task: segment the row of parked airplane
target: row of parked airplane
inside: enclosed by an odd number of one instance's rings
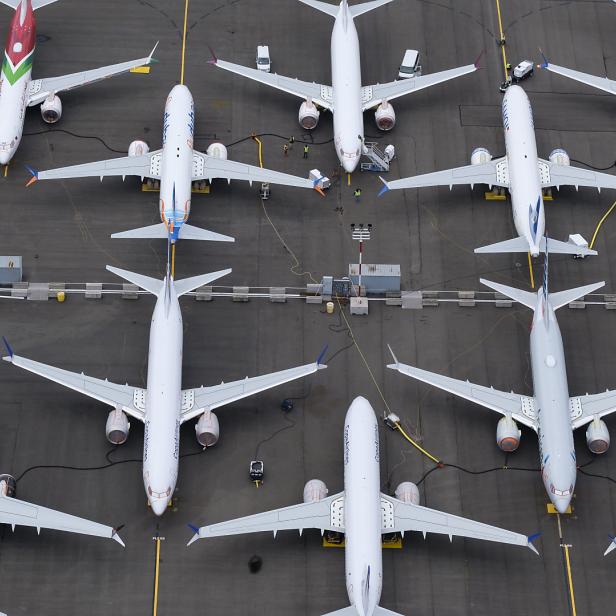
[[[150,152],[145,141],[133,141],[126,157],[43,171],[30,170],[34,180],[82,177],[133,176],[160,180],[160,224],[115,234],[111,237],[168,239],[167,275],[161,280],[107,266],[108,270],[157,297],[151,322],[146,389],[122,385],[53,367],[15,354],[8,341],[6,361],[111,406],[106,426],[106,438],[116,446],[127,441],[131,418],[144,422],[143,480],[148,501],[155,515],[162,516],[174,491],[178,473],[180,424],[195,419],[196,438],[204,448],[216,444],[220,429],[214,409],[324,369],[324,350],[314,363],[220,385],[183,390],[181,386],[183,333],[179,297],[230,273],[230,269],[175,281],[169,265],[170,245],[179,239],[234,241],[232,237],[188,225],[192,181],[220,178],[273,183],[320,190],[317,181],[228,160],[225,146],[214,142],[204,154],[193,149],[195,110],[192,95],[184,84],[173,87],[164,106],[162,149]],[[567,511],[574,489],[577,469],[572,430],[588,424],[587,443],[593,453],[606,452],[611,438],[602,417],[616,410],[616,391],[569,397],[562,339],[555,314],[556,309],[601,287],[604,283],[548,294],[548,252],[588,255],[596,251],[546,237],[542,188],[562,186],[616,188],[615,176],[572,167],[565,151],[554,150],[548,160],[538,159],[530,101],[521,87],[512,85],[505,93],[502,109],[506,155],[495,160],[484,147],[474,150],[469,166],[387,182],[382,191],[443,185],[482,184],[507,188],[512,196],[513,219],[520,237],[479,248],[475,252],[525,252],[546,254],[544,284],[537,294],[482,280],[484,284],[535,310],[530,347],[535,396],[523,396],[445,377],[394,361],[389,367],[502,414],[497,429],[497,445],[506,452],[517,450],[521,424],[537,431],[543,480],[549,497],[559,512]],[[321,480],[309,480],[304,489],[304,504],[197,528],[191,543],[199,538],[263,531],[318,529],[344,532],[346,540],[346,582],[350,606],[330,614],[340,616],[399,616],[379,606],[382,584],[381,533],[432,532],[526,546],[536,551],[532,543],[536,535],[527,536],[420,506],[418,488],[410,482],[401,483],[393,497],[380,493],[378,423],[368,400],[356,397],[347,413],[343,435],[344,491],[331,497]],[[333,113],[335,151],[346,172],[353,172],[365,150],[363,112],[374,108],[377,127],[390,131],[397,120],[390,100],[475,71],[478,63],[401,81],[362,87],[359,42],[353,19],[392,0],[375,0],[351,6],[344,0],[335,6],[316,0],[299,0],[335,18],[331,41],[332,86],[306,82],[233,64],[213,57],[212,64],[302,98],[298,120],[305,130],[316,128],[322,108]],[[0,78],[0,164],[8,164],[21,143],[26,107],[41,104],[42,119],[51,124],[61,119],[62,106],[58,93],[151,64],[153,55],[124,63],[50,79],[30,79],[36,36],[34,10],[57,0],[0,0],[15,9]],[[116,529],[16,499],[16,483],[10,475],[0,475],[0,523],[55,529],[121,540]],[[545,62],[544,68],[616,94],[615,83]]]

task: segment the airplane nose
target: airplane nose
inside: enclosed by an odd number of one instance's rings
[[[11,158],[11,153],[6,151],[1,151],[0,154],[0,164],[5,165],[6,165],[10,162]]]
[[[155,515],[161,517],[166,510],[168,503],[166,499],[152,499],[150,502],[151,508]]]
[[[560,514],[565,514],[568,510],[570,505],[571,497],[562,497],[560,498],[554,498],[553,501],[554,506]]]
[[[346,157],[342,162],[343,167],[347,173],[353,173],[355,170],[357,166],[359,158],[346,159]]]

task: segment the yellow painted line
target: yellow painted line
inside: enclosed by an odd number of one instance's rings
[[[160,549],[161,541],[160,537],[156,537],[156,548],[155,571],[154,591],[153,612],[153,616],[157,616],[158,602],[159,581],[160,559]]]
[[[567,577],[569,589],[571,603],[572,615],[577,616],[573,583],[572,581],[572,577],[570,561],[569,552],[569,545],[564,545],[565,556],[567,572]]]
[[[349,173],[347,173],[347,185],[350,186],[351,182],[351,174]]]
[[[149,74],[150,72],[150,66],[140,66],[142,67],[137,67],[130,69],[131,74],[132,73],[136,73]]]
[[[532,259],[530,251],[526,254],[528,254],[528,263],[530,279],[531,287],[533,290],[535,287],[534,278],[534,274],[532,264]]]
[[[9,166],[8,164],[4,166],[4,177],[7,177],[8,175]]]
[[[174,242],[171,247],[171,275],[174,279],[175,277],[174,271],[175,265],[175,253],[176,245]]]
[[[589,248],[593,248],[596,238],[601,227],[604,222],[614,209],[616,206],[616,200],[607,211],[598,223],[593,235],[590,243]]]
[[[189,0],[185,0],[184,23],[183,27],[182,48],[181,65],[181,69],[180,84],[184,86],[185,61],[186,42],[187,28],[187,24],[188,10]]]
[[[505,41],[504,33],[502,23],[501,9],[500,4],[500,0],[496,0],[496,4],[497,10],[500,35],[502,57],[505,76],[505,80],[509,78],[507,66],[508,65],[507,60],[504,41]]]

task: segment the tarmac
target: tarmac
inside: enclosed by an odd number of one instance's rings
[[[440,468],[382,425],[382,490],[391,493],[402,480],[419,483],[424,505],[528,534],[542,533],[536,544],[541,556],[510,546],[408,533],[402,549],[385,550],[382,606],[409,616],[564,615],[605,616],[616,602],[614,555],[602,557],[616,523],[616,453],[595,458],[587,449],[582,429],[575,436],[580,471],[571,516],[548,515],[535,435],[525,428],[520,449],[507,457],[495,445],[497,415],[387,370],[389,342],[402,362],[498,388],[531,394],[528,340],[531,312],[522,306],[459,308],[456,304],[407,311],[372,301],[368,318],[348,315],[357,348],[341,315],[295,300],[280,305],[261,298],[238,304],[223,298],[209,302],[183,301],[185,388],[256,375],[313,361],[327,343],[328,370],[218,410],[222,436],[214,449],[200,451],[191,421],[182,427],[180,476],[171,508],[160,520],[148,510],[141,477],[143,429],[135,420],[127,444],[113,448],[104,438],[105,406],[5,364],[0,367],[0,471],[15,474],[22,499],[123,528],[124,550],[112,541],[22,528],[0,530],[0,610],[11,616],[109,615],[316,616],[347,606],[343,550],[322,548],[319,532],[262,534],[207,540],[186,548],[191,524],[211,523],[300,502],[305,481],[320,477],[333,494],[343,488],[342,430],[345,413],[354,396],[366,395],[379,415],[391,408],[428,451],[450,466]],[[485,187],[393,191],[377,200],[380,183],[375,173],[338,178],[330,115],[324,113],[314,134],[304,134],[297,122],[298,100],[207,65],[211,47],[220,58],[252,66],[257,44],[268,44],[276,73],[329,83],[331,18],[297,2],[238,0],[216,3],[193,0],[189,6],[185,71],[196,105],[196,148],[204,151],[214,139],[229,145],[229,158],[257,165],[257,147],[250,134],[262,135],[264,166],[302,176],[315,166],[335,180],[325,199],[311,191],[273,186],[272,198],[262,204],[256,186],[215,181],[210,195],[194,195],[190,223],[236,237],[236,243],[179,242],[176,258],[177,278],[233,267],[224,285],[300,286],[326,275],[344,275],[358,254],[349,224],[373,223],[372,239],[365,245],[365,263],[401,263],[403,289],[480,290],[479,276],[530,289],[526,256],[474,255],[473,248],[515,236],[509,203],[484,200]],[[161,146],[163,102],[180,75],[184,3],[155,0],[126,2],[65,0],[37,11],[38,40],[33,77],[58,75],[143,56],[160,40],[151,75],[131,74],[61,95],[65,113],[57,126],[45,126],[36,107],[28,111],[23,142],[0,187],[4,205],[2,254],[23,255],[26,281],[119,282],[104,267],[106,263],[162,278],[166,256],[165,242],[110,240],[109,234],[158,221],[157,195],[141,192],[136,179],[42,181],[27,189],[24,163],[42,169],[123,155],[131,140],[145,138],[153,149]],[[389,179],[467,164],[474,147],[485,146],[496,156],[505,153],[499,114],[502,74],[496,3],[488,0],[398,1],[358,18],[364,84],[393,80],[406,47],[420,49],[424,74],[472,62],[484,47],[482,71],[395,101],[397,123],[393,132],[380,135],[369,112],[365,117],[366,134],[397,148]],[[0,300],[0,328],[20,355],[103,378],[144,387],[152,298],[89,300],[71,295],[65,303]],[[609,2],[501,1],[509,62],[539,58],[539,46],[554,63],[616,79],[615,7]],[[563,146],[577,163],[606,168],[614,163],[616,99],[542,70],[523,84],[534,108],[539,156]],[[563,309],[557,313],[565,344],[571,396],[616,387],[616,316],[600,305],[581,310]],[[590,239],[600,218],[616,198],[611,191],[562,189],[547,206],[548,234],[563,241],[572,232]],[[550,260],[550,288],[559,290],[605,279],[605,293],[616,293],[610,272],[616,267],[616,219],[608,217],[597,238],[598,257],[579,260],[554,255]],[[248,480],[249,461],[263,459],[266,479],[258,489]],[[161,536],[157,600],[154,607],[156,538]],[[247,562],[255,554],[262,558],[262,570],[251,574]],[[292,397],[296,406],[288,416],[280,410],[281,399]],[[12,11],[0,9],[0,32],[7,29]],[[309,161],[302,160],[301,140],[311,141]],[[286,158],[281,147],[290,135],[297,139]],[[541,260],[536,261],[533,274],[541,280]],[[352,195],[357,185],[363,189],[359,204]],[[570,546],[568,570],[563,545]]]

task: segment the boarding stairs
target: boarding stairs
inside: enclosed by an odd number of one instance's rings
[[[362,154],[368,158],[371,162],[361,162],[361,171],[388,172],[390,166],[388,158],[382,150],[378,146],[376,142],[364,142]]]

